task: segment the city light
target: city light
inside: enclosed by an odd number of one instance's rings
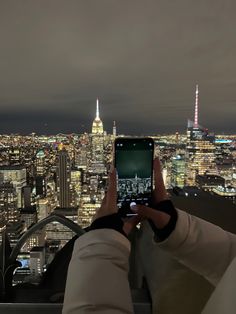
[[[106,133],[100,115],[99,100],[96,99],[96,113],[92,125],[91,131],[76,134],[38,135],[34,133],[27,136],[15,135],[0,135],[0,233],[7,231],[12,249],[25,232],[36,224],[54,213],[65,217],[83,228],[89,227],[93,218],[100,206],[106,191],[108,172],[113,161],[114,149],[114,140],[119,135],[115,121],[111,121],[112,129],[112,134]],[[200,125],[198,120],[199,100],[199,90],[197,85],[195,95],[194,121],[188,121],[186,134],[177,133],[168,135],[151,135],[155,143],[154,155],[160,159],[163,167],[162,171],[164,183],[170,194],[178,195],[187,199],[199,197],[199,190],[235,202],[236,190],[236,136],[214,135]],[[28,277],[36,284],[57,252],[76,234],[58,221],[49,223],[42,229],[30,236],[22,247],[18,258],[23,264],[15,272],[15,283],[23,282]],[[119,190],[120,194],[144,193],[151,185],[150,178],[141,179],[136,174],[126,182],[119,180]]]

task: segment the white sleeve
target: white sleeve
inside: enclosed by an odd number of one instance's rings
[[[78,238],[75,243],[72,256],[68,270],[66,286],[63,309],[64,314],[100,313],[115,314],[133,313],[133,309],[128,279],[130,244],[128,240],[120,233],[112,229],[97,229],[89,232]]]
[[[175,229],[171,234],[168,239],[158,244],[161,248],[170,252],[182,263],[203,276],[214,285],[216,285],[223,275],[231,262],[236,255],[236,235],[226,231],[219,227],[202,219],[192,216],[181,210],[177,210],[178,217]]]

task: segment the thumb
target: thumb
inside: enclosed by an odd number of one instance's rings
[[[143,218],[139,215],[135,215],[134,217],[130,218],[127,219],[124,223],[123,229],[124,231],[127,235],[135,228],[137,224],[141,222]]]
[[[152,220],[152,221],[158,229],[161,229],[165,227],[168,223],[171,217],[170,215],[166,213],[149,207],[142,205],[136,205],[131,207],[131,210],[138,214],[139,216]]]

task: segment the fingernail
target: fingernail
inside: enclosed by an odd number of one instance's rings
[[[136,212],[138,211],[138,206],[136,205],[132,205],[130,206],[131,210],[132,210]]]

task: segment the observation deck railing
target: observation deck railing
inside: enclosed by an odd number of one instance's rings
[[[22,247],[28,238],[33,235],[36,231],[41,229],[48,224],[55,221],[60,223],[66,226],[74,232],[79,237],[86,232],[77,224],[58,213],[53,213],[35,224],[21,237],[11,252],[6,231],[2,235],[2,256],[1,270],[2,278],[0,294],[1,294],[0,313],[13,314],[13,313],[36,314],[47,313],[54,314],[61,313],[62,307],[62,303],[53,303],[42,301],[47,293],[45,285],[37,290],[32,294],[33,291],[29,292],[27,288],[22,287],[22,290],[18,291],[20,295],[14,299],[11,294],[17,294],[17,290],[13,292],[12,285],[13,271],[18,266],[16,260],[19,253]],[[151,314],[151,301],[149,291],[147,286],[143,287],[142,288],[141,279],[138,279],[138,264],[136,258],[133,256],[137,253],[132,248],[130,263],[130,272],[129,277],[134,309],[135,314]],[[135,241],[136,236],[135,233],[132,237],[131,241]],[[30,295],[32,295],[32,299],[30,299]],[[22,302],[18,300],[22,298]]]

